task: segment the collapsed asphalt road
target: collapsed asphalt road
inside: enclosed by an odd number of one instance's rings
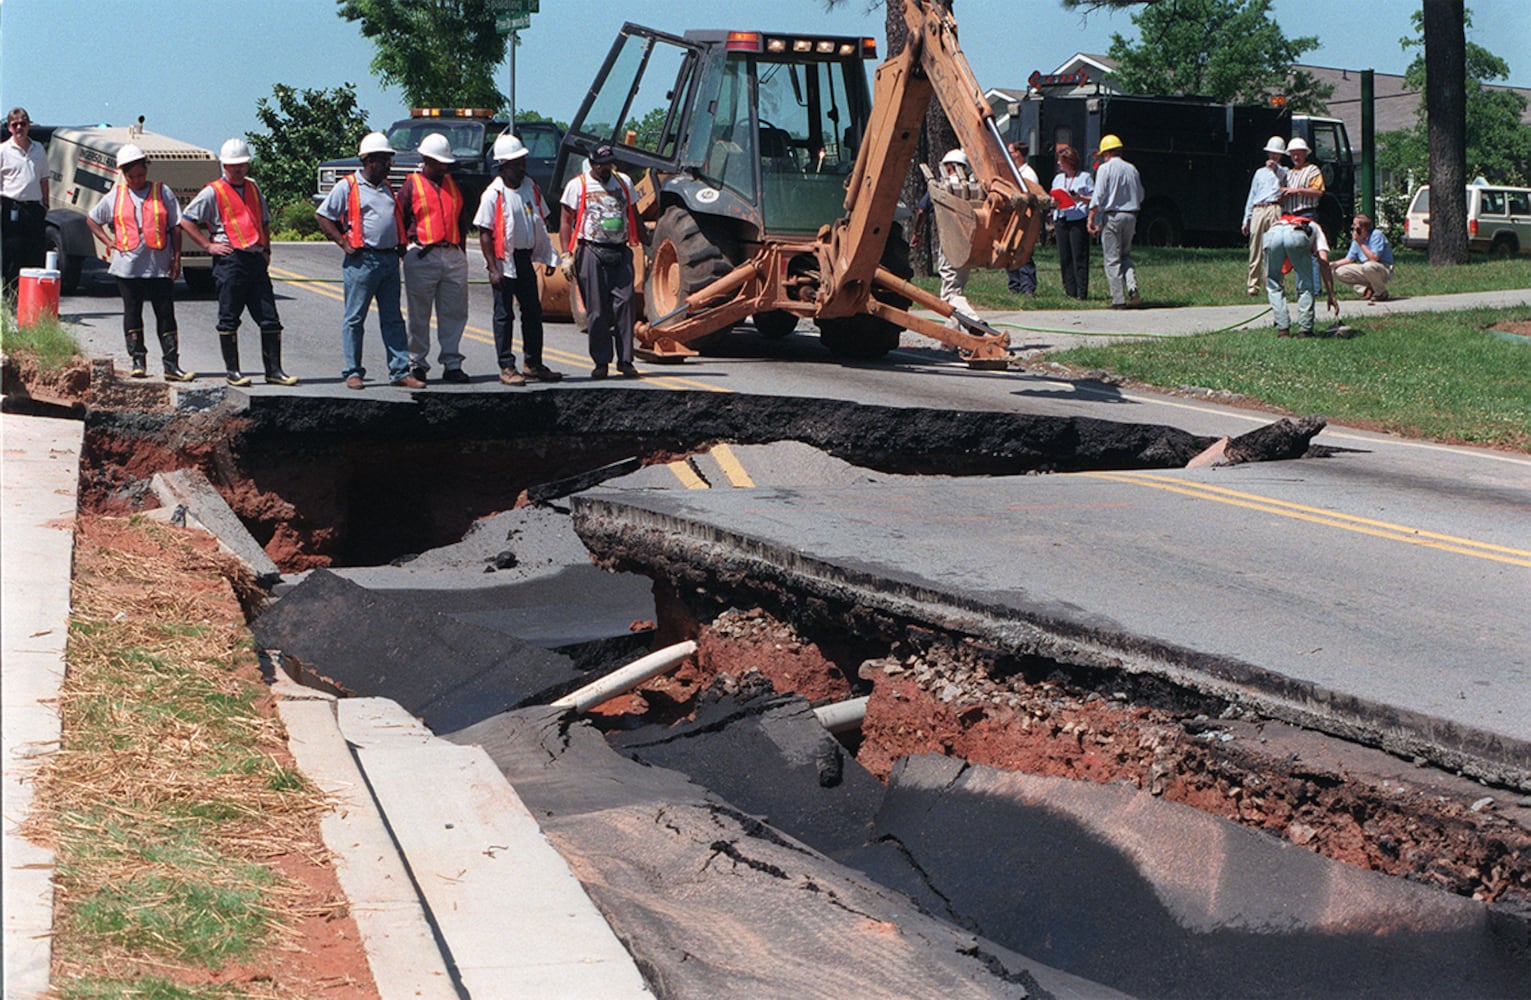
[[[886,995],[954,993],[957,982],[976,995],[1100,995],[1104,983],[1126,992],[1404,995],[1435,962],[1431,995],[1520,995],[1527,985],[1528,834],[1508,795],[1482,786],[1274,721],[1324,723],[1320,702],[1341,707],[1334,734],[1388,747],[1390,741],[1519,773],[1515,732],[1496,755],[1456,736],[1494,730],[1414,709],[1375,720],[1387,701],[1308,680],[1280,687],[1281,672],[1237,656],[1278,637],[1213,628],[1206,650],[1134,621],[1109,561],[1072,552],[1045,578],[1045,552],[1071,538],[1107,553],[1140,536],[1174,536],[1139,503],[1093,493],[1114,480],[1017,472],[1175,469],[1214,442],[1169,428],[775,399],[619,392],[479,397],[339,405],[274,397],[185,417],[91,417],[89,495],[102,507],[132,507],[146,469],[186,463],[206,470],[283,568],[332,567],[287,584],[253,629],[304,677],[354,693],[392,697],[437,729],[489,748],[665,995],[703,995],[748,982],[778,994],[843,961],[847,983],[887,982]],[[688,634],[699,638],[697,662],[606,709],[599,729],[535,707],[635,651]],[[870,692],[867,726],[854,756],[806,727],[812,717],[762,688],[820,699]],[[706,450],[725,439],[758,470],[754,489],[685,490],[683,470],[722,486]],[[1326,954],[1352,970],[1356,950],[1383,939],[1373,993],[1293,961],[1295,954]],[[1314,850],[1454,891],[1411,885],[1315,856]],[[1184,843],[1199,843],[1195,864],[1220,859],[1215,880],[1186,874]],[[994,478],[931,483],[907,474],[946,467]],[[1452,722],[1434,745],[1416,721],[1432,716]],[[970,565],[947,562],[955,539],[978,551]],[[586,548],[628,572],[605,576],[589,565]],[[1044,596],[1044,582],[1088,584],[1062,598]],[[989,578],[978,601],[961,578],[979,570]],[[1229,819],[1308,847],[1283,849]],[[1090,535],[1089,516],[1110,517],[1116,533]],[[1172,560],[1162,550],[1139,561],[1164,573]],[[1043,775],[994,774],[984,763]],[[634,772],[617,750],[649,766]]]

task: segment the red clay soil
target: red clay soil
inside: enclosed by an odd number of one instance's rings
[[[898,758],[915,753],[939,753],[994,767],[1108,784],[1123,781],[1159,796],[1274,834],[1336,860],[1441,886],[1457,894],[1531,909],[1531,831],[1516,793],[1493,789],[1376,751],[1233,710],[1218,720],[1132,704],[1122,695],[1068,689],[1053,681],[1029,681],[1018,675],[996,680],[986,654],[974,647],[937,645],[918,653],[905,650],[862,662],[856,673],[873,684],[857,759],[884,781]],[[795,691],[813,702],[844,699],[852,692],[844,670],[816,644],[759,609],[727,612],[697,629],[698,655],[679,670],[645,688],[625,710],[651,711],[650,721],[684,716],[692,698],[721,674],[737,679],[758,671],[779,691]],[[681,632],[672,602],[661,603],[661,631]]]

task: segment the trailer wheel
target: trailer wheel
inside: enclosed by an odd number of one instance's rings
[[[740,252],[737,243],[715,219],[694,215],[682,205],[671,205],[660,217],[653,235],[653,258],[649,265],[645,294],[645,313],[650,323],[673,312],[689,295],[726,274],[736,265]],[[704,352],[728,333],[725,328],[691,341],[689,346]]]
[[[1178,213],[1173,204],[1160,203],[1151,203],[1143,208],[1136,229],[1135,243],[1147,246],[1168,247],[1181,245],[1182,229]]]
[[[71,255],[65,252],[61,233],[56,225],[48,224],[45,229],[45,251],[56,252],[60,263],[60,293],[65,294],[73,294],[79,289],[83,262],[80,257]]]
[[[183,270],[182,275],[190,292],[198,296],[206,296],[212,294],[215,289],[216,285],[211,268],[194,268]]]
[[[848,360],[876,360],[898,347],[902,328],[891,322],[864,313],[849,317],[818,320],[821,342],[836,357]],[[882,266],[902,278],[908,279],[914,273],[910,261],[910,249],[900,226],[896,223],[891,229],[882,257]],[[878,301],[906,310],[911,303],[910,299],[879,288],[874,290],[873,295]]]
[[[1489,253],[1496,258],[1507,259],[1513,257],[1518,251],[1518,244],[1514,235],[1506,233],[1497,235],[1492,242]]]

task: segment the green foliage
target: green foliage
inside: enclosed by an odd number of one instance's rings
[[[384,83],[399,87],[410,106],[475,107],[500,108],[506,99],[494,84],[494,71],[506,57],[506,39],[495,28],[496,13],[487,0],[337,0],[341,18],[359,23],[363,36],[372,41],[377,53],[371,64]]]
[[[325,239],[324,235],[319,231],[312,200],[306,197],[276,207],[271,214],[271,224],[273,239],[280,241],[317,241]]]
[[[1523,310],[1477,310],[1459,312],[1382,315],[1352,321],[1356,333],[1349,340],[1326,337],[1281,340],[1268,328],[1072,350],[1050,355],[1050,359],[1081,369],[1102,369],[1162,387],[1197,386],[1249,396],[1297,414],[1321,413],[1338,422],[1360,424],[1416,437],[1531,450],[1531,430],[1525,422],[1525,386],[1531,382],[1531,348],[1494,337],[1487,328],[1498,322],[1523,317]]]
[[[8,298],[0,307],[0,346],[8,353],[30,353],[36,356],[39,368],[43,371],[57,371],[68,366],[79,351],[79,346],[69,326],[53,317],[42,317],[34,324],[23,327],[16,324],[13,302]]]
[[[1292,63],[1319,44],[1316,35],[1288,39],[1270,15],[1271,0],[1179,0],[1168,4],[1149,4],[1131,17],[1141,36],[1136,43],[1114,33],[1109,55],[1118,62],[1117,83],[1127,94],[1207,96],[1219,102],[1264,103],[1271,95],[1285,95],[1291,110],[1321,113],[1334,88],[1320,84],[1308,73],[1291,71]]]
[[[526,109],[517,109],[515,115],[516,123],[541,122],[551,122],[567,133],[570,124],[566,121],[558,120],[542,114],[536,110]]]
[[[355,85],[348,83],[334,89],[300,90],[281,83],[274,85],[272,97],[258,99],[256,116],[267,132],[247,135],[254,152],[258,178],[270,205],[283,205],[309,196],[315,191],[317,164],[330,159],[351,155],[368,129],[364,113],[358,107]]]
[[[1484,85],[1509,78],[1509,67],[1506,61],[1470,41],[1466,46],[1466,114],[1465,125],[1467,178],[1481,176],[1494,183],[1524,186],[1531,183],[1531,127],[1520,121],[1528,103],[1522,95],[1512,90],[1492,90]],[[1410,180],[1421,184],[1428,175],[1429,157],[1426,108],[1421,102],[1414,127],[1378,135],[1378,165],[1383,174],[1395,180],[1389,195],[1407,197]],[[1417,11],[1412,17],[1416,35],[1399,40],[1404,50],[1420,49],[1404,75],[1408,88],[1424,93],[1426,82],[1422,15]]]

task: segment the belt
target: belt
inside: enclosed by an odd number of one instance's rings
[[[577,240],[580,245],[611,247],[621,247],[626,245],[625,241],[623,242],[607,242],[583,239]]]
[[[365,246],[361,248],[362,252],[397,254],[398,246],[386,247],[388,248]]]
[[[1109,215],[1122,214],[1137,215],[1139,210],[1105,210],[1105,214]]]

